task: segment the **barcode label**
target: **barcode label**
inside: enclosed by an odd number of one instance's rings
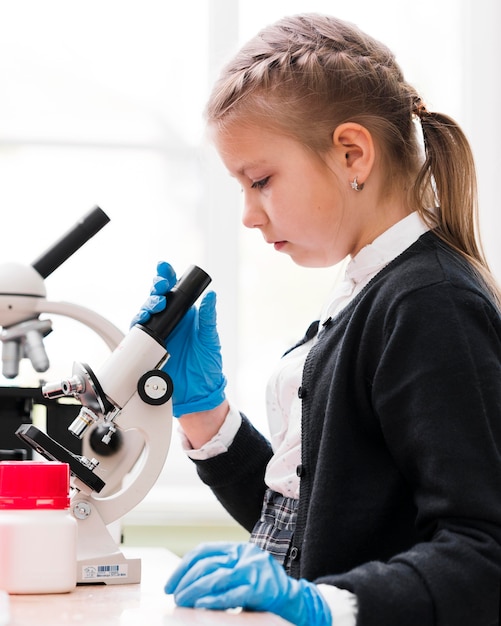
[[[128,568],[127,564],[112,564],[108,565],[88,565],[83,567],[82,572],[82,580],[97,580],[105,578],[113,578],[126,577],[128,573]]]

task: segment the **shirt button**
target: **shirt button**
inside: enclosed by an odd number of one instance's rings
[[[290,554],[290,558],[291,560],[295,560],[298,558],[299,554],[299,550],[296,546],[292,547]]]
[[[298,397],[301,399],[305,397],[306,395],[306,389],[302,386],[301,385],[298,389]]]
[[[302,464],[298,464],[296,468],[296,475],[301,478],[302,477],[303,477],[305,473],[305,469],[303,465]]]

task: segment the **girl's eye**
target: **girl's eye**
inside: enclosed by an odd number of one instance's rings
[[[254,189],[262,189],[266,186],[270,179],[270,177],[268,176],[260,180],[256,181],[251,184],[251,188]]]

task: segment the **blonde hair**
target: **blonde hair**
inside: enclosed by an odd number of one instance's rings
[[[289,135],[320,154],[332,146],[332,134],[336,127],[347,121],[359,123],[371,132],[379,148],[381,169],[384,174],[384,191],[389,192],[398,185],[407,192],[410,204],[446,243],[463,255],[483,278],[499,304],[501,292],[490,272],[481,247],[478,229],[476,174],[471,148],[459,125],[448,116],[428,111],[414,88],[406,82],[393,53],[383,44],[369,36],[354,25],[333,17],[315,14],[303,14],[284,18],[264,29],[244,46],[224,69],[212,92],[206,110],[207,122],[221,130],[235,119],[255,121]],[[420,118],[425,152],[424,162],[414,122]]]

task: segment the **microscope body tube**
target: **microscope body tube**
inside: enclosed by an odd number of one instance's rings
[[[115,406],[123,408],[137,390],[137,382],[146,371],[160,368],[167,355],[166,348],[137,325],[131,328],[129,332],[96,373],[97,378],[106,396]]]
[[[167,356],[165,340],[212,280],[204,270],[196,266],[191,266],[166,296],[166,309],[153,315],[147,322],[133,326],[125,337],[96,374],[100,384],[107,398],[116,406],[123,408],[137,389],[137,382],[146,371],[161,368]]]

